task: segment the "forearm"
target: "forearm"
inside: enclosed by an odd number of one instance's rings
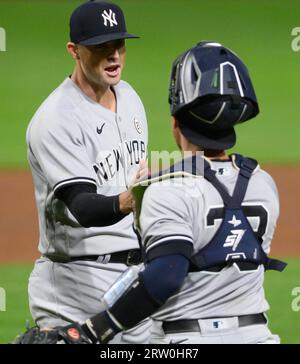
[[[80,225],[87,228],[90,227],[99,227],[113,225],[126,216],[120,211],[119,195],[111,196],[105,196],[96,193],[96,187],[88,184],[78,184],[63,188],[55,193],[56,197],[65,203],[68,208]]]
[[[71,212],[75,217],[80,224],[82,226],[87,228],[92,227],[102,227],[111,225],[115,224],[126,216],[120,211],[119,206],[119,195],[106,197],[108,196],[101,195],[94,193],[81,193],[74,198],[72,202],[68,207]]]
[[[176,292],[181,286],[187,274],[189,265],[188,259],[181,255],[172,255],[158,258],[149,263],[143,272],[138,274],[136,267],[126,272],[108,291],[104,296],[104,300],[106,307],[102,312],[88,320],[83,327],[87,330],[91,331],[101,342],[106,342],[111,339],[117,332],[131,328],[144,319],[152,315],[160,307],[166,302],[168,298]]]

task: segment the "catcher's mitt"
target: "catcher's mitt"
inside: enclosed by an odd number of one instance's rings
[[[74,323],[64,327],[57,327],[52,329],[46,330],[42,330],[36,327],[28,329],[25,333],[17,337],[13,343],[16,344],[94,344],[86,335],[79,324]]]

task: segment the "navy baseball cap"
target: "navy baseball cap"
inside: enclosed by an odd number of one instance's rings
[[[70,20],[70,40],[76,44],[89,45],[99,45],[114,40],[134,38],[139,38],[138,36],[127,33],[124,15],[120,7],[112,3],[100,1],[89,1],[76,8],[72,14]]]

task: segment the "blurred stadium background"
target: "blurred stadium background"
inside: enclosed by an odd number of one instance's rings
[[[175,150],[176,146],[171,137],[169,111],[167,101],[170,64],[178,54],[201,40],[215,40],[234,50],[247,64],[258,96],[261,112],[257,118],[237,128],[238,142],[234,150],[258,159],[264,167],[273,174],[278,185],[282,203],[281,216],[274,244],[273,254],[287,259],[290,264],[285,272],[281,274],[271,272],[266,274],[266,293],[271,306],[269,317],[272,330],[280,335],[283,343],[300,343],[300,312],[292,311],[292,289],[300,285],[300,237],[297,220],[300,216],[297,206],[299,202],[300,163],[299,138],[300,52],[293,52],[291,46],[293,28],[299,26],[300,2],[293,0],[210,0],[115,0],[124,10],[129,31],[140,35],[141,39],[127,42],[127,63],[123,78],[132,84],[142,98],[148,115],[150,138],[149,150]],[[31,179],[26,159],[25,133],[28,123],[38,106],[59,83],[72,72],[73,64],[65,49],[65,45],[68,40],[68,21],[72,10],[83,1],[67,0],[0,0],[0,27],[6,30],[6,52],[0,52],[0,264],[0,286],[6,290],[6,312],[0,312],[0,343],[6,343],[24,330],[26,319],[30,319],[27,300],[27,282],[37,251],[38,232]]]

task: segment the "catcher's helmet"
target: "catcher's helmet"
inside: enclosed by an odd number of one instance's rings
[[[235,144],[236,138],[233,126],[255,117],[259,111],[257,100],[246,66],[237,55],[217,42],[201,42],[181,55],[173,62],[169,92],[169,101],[172,115],[179,121],[179,126],[185,137],[193,143],[207,149],[229,149]]]

